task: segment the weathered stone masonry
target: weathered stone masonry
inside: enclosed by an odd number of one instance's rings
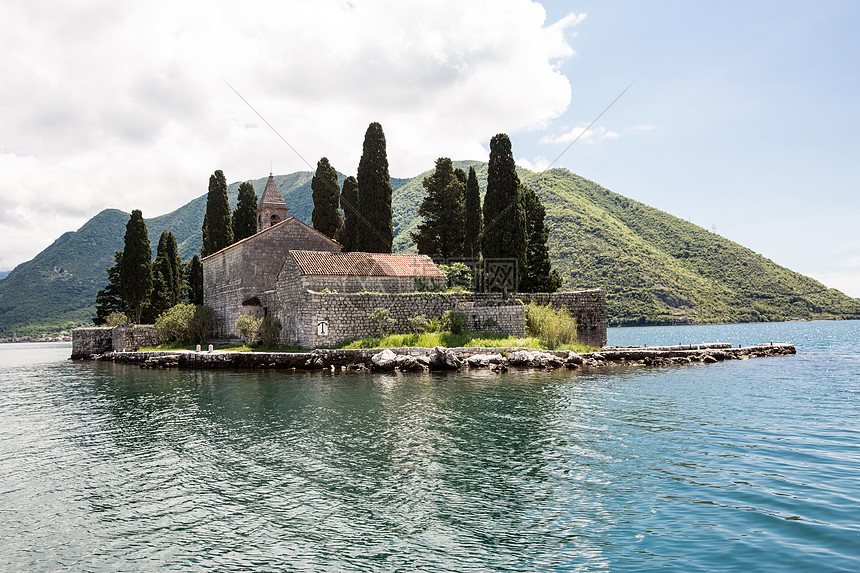
[[[523,336],[525,331],[524,307],[516,302],[503,300],[502,295],[465,293],[329,293],[307,292],[305,306],[306,312],[297,333],[300,346],[309,348],[334,345],[343,341],[376,335],[368,317],[376,308],[388,309],[390,318],[394,320],[393,332],[409,332],[409,318],[423,315],[429,319],[440,317],[448,310],[461,310],[467,317],[465,330]],[[323,320],[328,326],[328,334],[324,336],[318,333],[317,326]]]
[[[218,318],[217,338],[230,338],[238,336],[234,331],[239,315],[250,310],[241,304],[252,297],[273,289],[277,278],[290,249],[312,249],[338,251],[340,246],[296,218],[290,218],[253,235],[203,259],[204,304],[213,308]]]
[[[78,328],[73,330],[72,343],[72,359],[86,358],[114,351],[136,351],[143,346],[156,346],[161,343],[162,339],[154,327],[149,325],[134,325],[136,326],[110,327]]]
[[[293,284],[291,289],[284,285],[282,292],[290,292],[289,308],[281,309],[285,320],[284,336],[288,342],[295,342],[306,348],[333,346],[343,341],[375,335],[367,318],[376,308],[387,308],[391,318],[395,320],[394,332],[408,332],[409,318],[423,314],[429,319],[442,316],[446,310],[461,310],[468,316],[465,329],[478,332],[490,332],[519,336],[525,335],[524,307],[515,299],[566,308],[577,320],[577,333],[581,341],[592,346],[603,346],[606,342],[606,326],[605,291],[600,289],[532,295],[522,293],[509,300],[497,293],[327,293],[302,290],[300,284]],[[318,329],[319,322],[325,322],[328,333],[320,336]],[[296,276],[291,273],[283,273],[282,277]]]
[[[514,295],[525,303],[533,302],[543,305],[550,304],[555,308],[565,308],[575,318],[577,326],[577,336],[580,342],[593,346],[603,347],[607,342],[607,324],[606,293],[603,288],[552,293],[519,293]]]

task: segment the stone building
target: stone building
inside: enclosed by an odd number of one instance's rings
[[[258,204],[257,213],[258,228],[256,234],[235,243],[202,259],[204,304],[213,308],[218,319],[216,334],[217,338],[232,338],[238,335],[234,331],[238,317],[248,310],[242,304],[260,294],[274,290],[277,278],[291,249],[337,252],[341,249],[340,245],[296,218],[287,215],[288,208],[270,173],[265,190]]]
[[[257,208],[257,233],[202,259],[204,303],[215,311],[218,322],[216,337],[223,339],[238,337],[235,328],[239,315],[246,314],[264,316],[271,314],[283,324],[282,341],[310,344],[307,336],[298,336],[311,329],[300,319],[306,315],[307,293],[311,291],[354,293],[365,291],[388,293],[401,293],[444,288],[444,276],[428,257],[421,255],[400,255],[369,253],[340,253],[341,245],[294,217],[287,216],[288,208],[271,174]]]
[[[445,277],[429,258],[423,255],[401,255],[357,252],[341,253],[339,244],[292,216],[271,174],[257,208],[257,233],[202,259],[205,304],[214,309],[218,323],[215,335],[220,339],[239,338],[235,328],[239,315],[272,316],[281,322],[281,341],[308,348],[335,345],[343,341],[375,334],[369,316],[377,308],[387,309],[395,323],[395,331],[408,331],[411,318],[422,315],[429,319],[442,316],[447,310],[457,310],[466,314],[468,330],[522,336],[526,330],[522,300],[538,297],[541,302],[568,308],[577,320],[577,334],[583,342],[599,346],[606,343],[606,311],[604,290],[517,296],[521,301],[496,293],[444,293]]]

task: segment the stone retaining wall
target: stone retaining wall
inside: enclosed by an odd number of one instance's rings
[[[112,333],[113,329],[109,327],[94,327],[92,328],[78,328],[73,330],[72,337],[72,359],[88,358],[95,355],[100,355],[113,350],[112,337]]]
[[[606,294],[603,288],[576,291],[568,291],[552,293],[518,293],[514,295],[525,303],[532,302],[543,305],[551,304],[555,308],[566,308],[575,319],[577,326],[577,337],[580,342],[592,346],[604,346],[607,341],[607,323]]]
[[[156,346],[161,343],[162,339],[153,325],[135,325],[133,326],[81,328],[74,329],[72,335],[72,359],[79,359],[114,351],[136,351],[143,346]]]
[[[390,318],[395,321],[391,328],[393,332],[410,332],[409,319],[421,315],[429,319],[441,317],[447,310],[461,310],[468,318],[464,330],[519,336],[525,336],[525,318],[523,305],[513,300],[505,300],[501,294],[476,293],[327,293],[307,292],[305,310],[295,327],[298,345],[307,348],[336,345],[341,342],[375,335],[374,327],[368,318],[376,308],[388,309]]]

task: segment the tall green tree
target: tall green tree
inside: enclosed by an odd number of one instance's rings
[[[481,257],[481,237],[483,229],[482,218],[480,191],[476,173],[474,167],[470,166],[467,178],[464,201],[465,205],[464,209],[465,213],[465,232],[464,255],[476,259]]]
[[[153,288],[150,298],[150,302],[145,311],[146,322],[153,321],[163,312],[180,302],[183,282],[182,265],[175,237],[170,231],[164,230],[160,237],[152,270]]]
[[[314,206],[312,214],[313,227],[330,238],[335,238],[343,226],[343,220],[339,211],[341,191],[338,182],[337,171],[330,164],[328,158],[324,157],[318,161],[317,168],[311,183],[312,195]]]
[[[527,268],[525,213],[520,183],[511,149],[510,140],[506,134],[497,134],[490,141],[487,187],[483,204],[483,220],[484,232],[482,240],[482,251],[485,259],[516,259],[518,275],[522,275]]]
[[[255,234],[257,230],[256,215],[257,202],[258,200],[253,185],[247,181],[240,184],[238,191],[237,207],[232,214],[232,220],[233,240],[238,241],[251,236]]]
[[[204,218],[202,255],[207,256],[233,244],[232,214],[230,209],[227,192],[227,185],[225,177],[221,170],[216,170],[209,180],[206,212]]]
[[[126,311],[121,292],[120,269],[123,253],[122,251],[115,251],[115,264],[107,269],[108,277],[108,283],[103,289],[99,290],[96,296],[96,315],[93,319],[93,323],[98,326],[104,325],[108,316],[114,313]]]
[[[202,264],[198,255],[194,255],[188,267],[188,299],[192,304],[199,305],[203,305],[203,273]]]
[[[424,178],[422,184],[427,193],[418,209],[418,214],[424,219],[418,226],[418,232],[411,235],[416,244],[419,253],[434,257],[462,257],[464,253],[465,225],[464,181],[455,172],[449,157],[438,158],[433,174]],[[465,172],[460,171],[464,180]]]
[[[359,223],[357,233],[357,242],[355,250],[368,252],[391,253],[393,241],[392,206],[392,191],[390,183],[385,137],[381,125],[375,121],[369,125],[365,135],[362,155],[359,163],[357,177],[359,192]]]
[[[520,290],[527,292],[556,292],[562,284],[562,279],[556,270],[552,268],[547,246],[548,230],[545,225],[545,209],[537,195],[532,189],[522,186],[522,193],[526,219],[527,241],[527,270],[521,277]]]
[[[344,218],[344,224],[339,235],[336,239],[342,246],[344,251],[356,251],[357,237],[359,222],[358,206],[359,202],[358,187],[358,183],[355,177],[349,176],[344,181],[341,196],[341,203],[343,208]]]
[[[133,210],[126,228],[123,253],[120,265],[120,279],[122,298],[136,324],[140,322],[142,308],[146,303],[152,288],[152,255],[145,221],[140,210]]]

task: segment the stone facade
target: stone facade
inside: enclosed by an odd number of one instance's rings
[[[140,347],[151,346],[157,346],[163,339],[152,325],[135,325],[133,326],[81,328],[74,329],[72,336],[72,359],[85,358],[113,351],[137,351]]]
[[[520,336],[525,334],[524,307],[519,303],[502,301],[502,295],[490,295],[466,293],[352,293],[342,294],[308,292],[299,322],[293,335],[300,346],[308,348],[332,346],[344,341],[375,335],[369,316],[376,308],[388,309],[390,318],[395,321],[392,330],[396,332],[409,332],[409,318],[423,314],[428,319],[441,317],[446,310],[461,310],[467,315],[467,322],[463,329],[479,332],[490,332]],[[319,328],[320,321],[326,324],[323,334]]]
[[[220,251],[202,259],[204,290],[204,304],[214,309],[219,324],[215,334],[217,338],[236,338],[235,326],[239,316],[244,313],[268,312],[268,306],[262,306],[258,312],[244,304],[255,296],[262,302],[261,294],[274,290],[277,278],[291,249],[330,251],[339,251],[341,246],[294,217],[290,218],[274,226],[267,228]]]

